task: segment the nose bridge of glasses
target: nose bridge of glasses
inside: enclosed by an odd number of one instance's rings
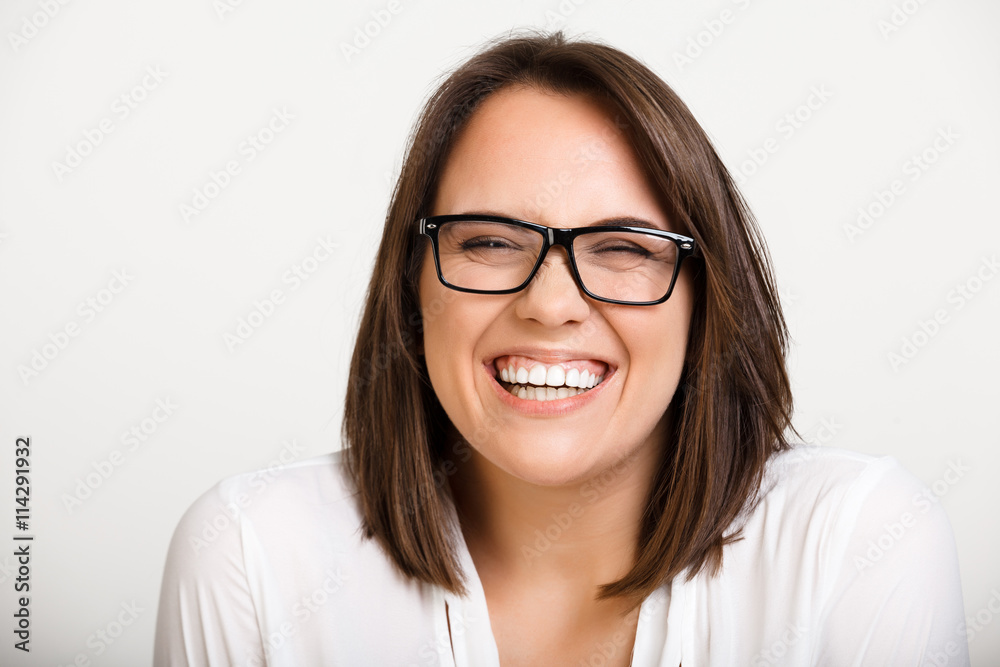
[[[540,275],[551,271],[555,262],[549,262],[553,252],[563,258],[558,262],[565,266],[566,271],[573,282],[580,288],[577,272],[573,266],[574,262],[572,247],[572,234],[570,230],[555,228],[547,228],[546,233],[547,242],[542,249],[542,253],[536,273],[531,282],[537,282]]]

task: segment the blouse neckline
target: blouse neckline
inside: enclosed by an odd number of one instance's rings
[[[467,595],[458,596],[439,586],[434,586],[435,641],[441,665],[447,667],[500,667],[498,648],[493,634],[483,587],[463,534],[450,488],[445,485],[446,503],[459,561],[466,579]],[[631,665],[656,665],[660,667],[679,667],[683,654],[693,652],[693,636],[689,638],[697,576],[689,581],[684,571],[671,582],[662,585],[641,602]]]

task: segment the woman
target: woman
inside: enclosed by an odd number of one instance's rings
[[[662,81],[637,61],[610,47],[553,36],[514,37],[494,44],[457,69],[430,98],[417,126],[392,200],[351,366],[342,452],[286,468],[255,492],[251,475],[231,478],[197,502],[181,522],[170,551],[158,620],[156,664],[381,665],[875,665],[968,664],[956,556],[947,518],[938,504],[921,511],[913,501],[923,487],[891,460],[787,444],[792,402],[783,360],[787,336],[762,240],[726,169],[686,107]]]

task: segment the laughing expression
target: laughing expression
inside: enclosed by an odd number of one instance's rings
[[[424,324],[424,356],[432,387],[456,430],[472,445],[476,466],[538,485],[581,484],[635,454],[650,462],[665,445],[664,415],[679,382],[686,349],[692,303],[691,279],[685,266],[668,301],[651,307],[602,303],[587,297],[575,282],[563,247],[553,247],[532,282],[519,293],[495,295],[463,293],[448,289],[438,281],[427,242],[419,286],[420,305]],[[639,219],[658,229],[684,233],[669,221],[625,136],[606,107],[588,99],[514,86],[491,95],[474,114],[449,153],[434,200],[433,214],[493,214],[558,227],[581,227],[621,218]]]

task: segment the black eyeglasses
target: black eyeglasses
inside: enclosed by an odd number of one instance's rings
[[[555,228],[529,222],[488,215],[442,215],[418,219],[419,233],[430,238],[438,277],[442,284],[457,291],[485,294],[506,294],[521,291],[532,281],[551,246],[561,245],[566,251],[575,281],[587,296],[599,301],[627,305],[657,305],[669,298],[684,259],[695,253],[695,240],[689,237],[665,231],[640,227],[599,225],[575,228]]]

